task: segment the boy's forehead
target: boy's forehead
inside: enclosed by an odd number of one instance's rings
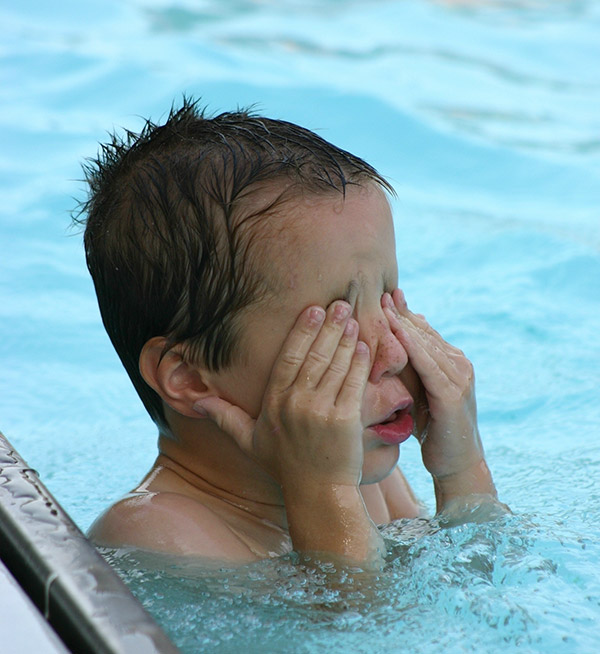
[[[346,267],[347,259],[355,255],[365,258],[381,258],[383,251],[395,252],[392,218],[388,201],[383,191],[373,184],[366,186],[348,186],[345,196],[338,192],[319,195],[304,195],[288,199],[270,216],[262,227],[258,240],[261,245],[262,254],[259,265],[278,289],[294,289],[299,277],[309,269],[317,281],[332,276],[340,266]]]
[[[257,224],[258,242],[266,256],[262,257],[263,265],[268,268],[267,272],[281,274],[282,270],[289,271],[296,268],[305,257],[306,250],[318,249],[326,241],[329,207],[342,203],[343,199],[339,194],[329,194],[325,196],[309,196],[303,195],[287,198],[271,211]]]
[[[282,240],[291,252],[302,246],[309,247],[340,247],[347,243],[356,242],[356,233],[360,231],[360,239],[357,245],[363,244],[366,248],[371,245],[379,247],[383,240],[388,241],[393,228],[390,208],[387,198],[382,190],[373,184],[366,186],[349,186],[345,194],[335,193],[319,196],[305,196],[290,202],[288,206],[283,208],[283,219],[284,233],[288,238]]]

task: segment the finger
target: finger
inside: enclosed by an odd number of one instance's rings
[[[326,316],[325,310],[318,306],[310,306],[301,313],[292,329],[285,340],[275,361],[269,381],[267,391],[276,393],[287,389],[294,383],[310,349],[321,328]]]
[[[395,289],[392,295],[387,293],[383,294],[381,303],[393,333],[404,346],[415,369],[422,378],[423,384],[427,386],[422,376],[426,369],[431,375],[434,370],[448,378],[452,375],[455,365],[452,359],[456,349],[449,345],[427,322],[424,317],[413,313],[409,311],[402,291]],[[436,379],[435,375],[430,378],[432,382]]]
[[[350,305],[344,301],[336,301],[328,307],[326,317],[322,327],[309,350],[298,374],[297,385],[301,388],[316,388],[319,384],[325,373],[329,368],[337,350],[352,310]]]
[[[444,339],[438,331],[433,328],[422,314],[415,314],[409,311],[405,319],[417,329],[424,333],[432,344],[434,343],[441,349],[449,353],[463,355],[462,351]]]
[[[425,319],[415,316],[415,320],[408,319],[405,323],[406,331],[410,334],[414,334],[415,338],[420,340],[423,345],[448,377],[457,384],[461,382],[465,373],[470,367],[470,363],[462,351],[449,343],[434,329],[430,327]]]
[[[447,395],[449,391],[460,392],[461,380],[457,367],[452,361],[449,356],[440,351],[436,345],[432,345],[427,339],[427,335],[418,330],[403,329],[397,332],[397,337],[409,355],[409,359],[422,382],[429,399],[433,398],[440,398]]]
[[[370,351],[368,345],[362,341],[358,341],[353,355],[350,368],[338,395],[336,402],[337,408],[352,410],[358,405],[360,407],[365,390],[371,367],[370,362]]]
[[[324,373],[317,387],[319,392],[330,397],[336,398],[340,390],[349,371],[356,348],[359,329],[357,321],[351,317],[347,322],[342,336],[330,364],[328,368]]]
[[[383,293],[381,300],[382,307],[390,309],[397,316],[405,315],[409,312],[403,291],[397,287],[392,294],[388,292]]]
[[[448,376],[436,360],[427,349],[426,345],[422,341],[418,334],[412,334],[405,330],[400,330],[397,334],[398,339],[405,349],[409,357],[410,362],[421,381],[428,397],[432,395],[436,397],[441,395],[450,382]]]
[[[400,341],[402,332],[414,335],[416,341],[421,343],[449,377],[455,378],[461,367],[460,363],[462,359],[466,359],[462,351],[448,343],[436,330],[432,328],[422,315],[412,313],[406,307],[401,314],[397,307],[398,297],[394,303],[388,293],[382,296],[382,305],[391,327],[396,336]]]
[[[415,314],[408,309],[404,294],[401,290],[397,288],[393,292],[391,296],[389,293],[384,293],[382,297],[382,305],[385,310],[389,311],[392,324],[400,327],[408,321],[418,328],[443,341],[442,337],[431,327],[422,314]]]
[[[207,397],[198,401],[193,405],[193,409],[202,417],[209,418],[223,431],[233,438],[243,452],[248,454],[252,454],[253,437],[255,422],[244,410],[218,397]]]
[[[393,291],[391,298],[393,306],[399,315],[404,316],[413,324],[427,333],[431,337],[433,341],[437,341],[439,345],[456,354],[463,355],[462,351],[446,341],[428,322],[423,314],[412,313],[408,308],[404,294],[402,290],[398,288]]]
[[[408,312],[408,308],[404,293],[400,288],[395,288],[391,296],[393,304],[400,313],[404,313]]]

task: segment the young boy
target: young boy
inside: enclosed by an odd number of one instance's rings
[[[188,99],[161,127],[148,122],[140,134],[129,134],[102,147],[100,158],[85,168],[91,192],[86,203],[85,247],[104,325],[141,398],[159,430],[159,457],[140,485],[96,520],[88,534],[98,545],[127,546],[242,563],[299,550],[365,565],[378,564],[384,547],[375,525],[418,515],[421,508],[397,465],[400,444],[413,434],[421,441],[423,462],[433,478],[438,512],[473,496],[493,502],[496,494],[478,434],[472,366],[462,352],[445,342],[422,317],[410,311],[398,286],[394,230],[387,196],[390,186],[369,164],[295,125],[240,112],[206,118]]]

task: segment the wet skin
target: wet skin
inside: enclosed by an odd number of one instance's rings
[[[378,562],[383,545],[373,522],[372,496],[378,493],[384,519],[416,515],[416,502],[396,467],[400,442],[409,436],[414,418],[415,432],[422,445],[424,464],[433,476],[439,511],[457,498],[473,494],[496,495],[477,431],[472,366],[460,351],[445,342],[421,317],[410,312],[397,285],[396,247],[389,203],[378,187],[349,187],[345,199],[337,195],[303,198],[287,205],[279,239],[269,241],[272,294],[239,318],[241,358],[218,373],[186,360],[183,350],[173,349],[166,357],[159,357],[164,341],[152,339],[142,353],[140,366],[146,380],[162,396],[173,435],[160,441],[161,457],[134,497],[117,504],[91,529],[96,539],[107,544],[124,543],[232,560],[280,553],[291,545],[298,551],[318,551],[361,563]],[[128,527],[134,519],[145,527],[147,538]]]
[[[315,420],[328,420],[328,429],[344,420],[355,424],[344,429],[344,444],[336,443],[330,434],[319,443],[312,443],[313,431],[304,423],[292,441],[299,447],[292,457],[296,467],[306,465],[308,478],[314,475],[318,460],[327,456],[328,464],[322,473],[325,478],[340,476],[343,484],[374,483],[386,477],[398,461],[398,444],[386,442],[371,426],[387,420],[394,411],[409,412],[419,388],[419,381],[408,361],[406,350],[394,334],[381,303],[382,294],[397,287],[397,270],[393,222],[387,198],[377,188],[349,188],[345,202],[340,196],[307,200],[289,209],[285,240],[278,243],[273,256],[279,263],[277,276],[280,286],[266,308],[247,315],[241,335],[240,349],[246,354],[243,362],[224,371],[214,381],[216,396],[242,409],[247,416],[265,421],[264,405],[283,392],[274,376],[286,368],[281,385],[298,411],[315,414]],[[271,472],[287,458],[284,454],[256,452],[254,456]],[[293,427],[289,422],[266,427],[288,435]],[[210,398],[203,398],[198,406],[217,408],[217,403]],[[346,399],[348,385],[362,386],[352,398]],[[366,344],[368,352],[354,354],[358,342]],[[312,313],[320,313],[321,321],[311,318]],[[337,396],[341,392],[344,400],[338,407]],[[290,412],[289,407],[279,407],[283,414]],[[230,430],[233,435],[239,433],[232,423]],[[269,434],[264,441],[272,445],[273,440]],[[327,413],[336,408],[335,417]]]
[[[276,479],[283,489],[288,514],[304,502],[307,507],[314,488],[344,490],[350,498],[359,483],[375,483],[387,477],[398,458],[398,442],[407,437],[412,425],[407,413],[413,413],[426,467],[434,475],[439,510],[459,494],[496,494],[485,463],[477,426],[472,367],[462,352],[445,342],[421,317],[410,312],[397,285],[396,255],[392,219],[386,198],[377,188],[350,188],[346,201],[325,199],[295,209],[301,217],[289,231],[286,274],[281,270],[281,279],[288,279],[288,292],[278,294],[279,302],[270,312],[247,322],[242,339],[248,355],[247,363],[224,374],[219,381],[218,397],[202,397],[194,407],[217,422],[241,447]],[[360,558],[367,544],[362,541],[355,551]],[[395,419],[391,429],[380,426],[391,417]],[[245,382],[252,374],[257,383],[250,387]],[[324,544],[318,541],[312,545],[317,550]],[[372,532],[371,545],[378,540]],[[311,547],[302,537],[303,546]]]

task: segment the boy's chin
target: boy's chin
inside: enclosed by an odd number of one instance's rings
[[[383,481],[395,468],[398,462],[399,454],[399,445],[387,445],[389,446],[380,447],[365,453],[362,472],[361,485],[373,484]]]

